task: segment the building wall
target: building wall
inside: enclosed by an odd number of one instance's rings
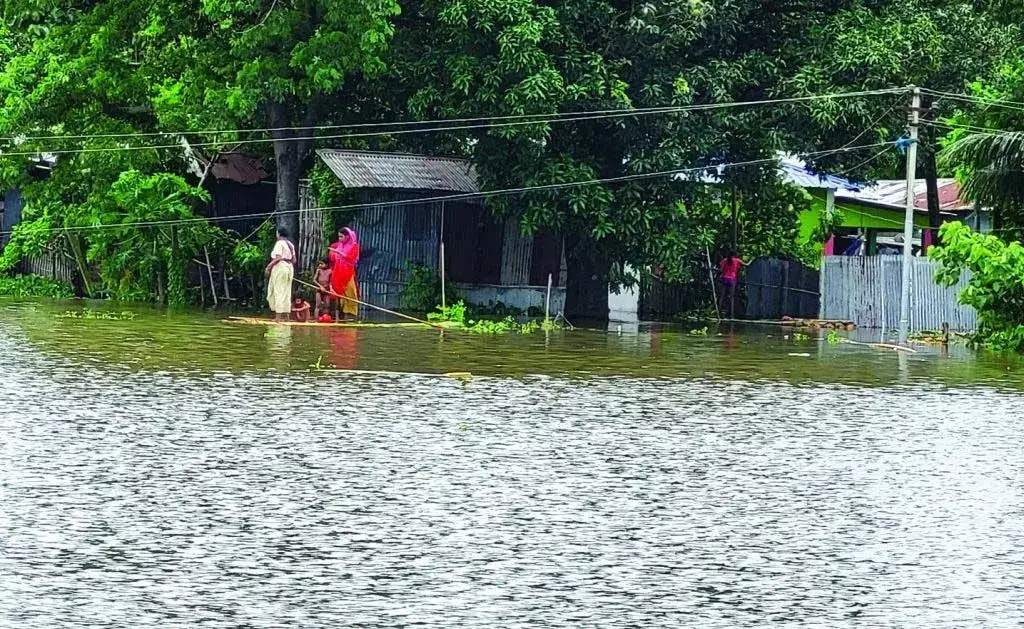
[[[4,194],[3,203],[2,221],[0,221],[0,231],[2,231],[2,235],[0,235],[0,244],[6,244],[10,237],[9,233],[20,221],[22,213],[23,203],[20,189],[10,189]]]
[[[533,307],[543,312],[547,296],[546,287],[526,286],[510,286],[475,284],[457,284],[456,287],[460,295],[466,302],[492,308],[500,304],[525,311]],[[564,311],[566,293],[564,287],[553,287],[551,293],[550,313],[552,317]]]
[[[516,221],[496,219],[486,207],[473,202],[423,201],[425,197],[439,196],[440,192],[382,189],[360,190],[359,201],[367,206],[356,213],[351,226],[359,235],[361,251],[358,279],[363,300],[388,308],[399,308],[401,291],[407,278],[409,263],[436,269],[440,265],[441,235],[443,230],[445,247],[445,269],[447,281],[471,288],[463,294],[469,302],[483,305],[500,302],[518,308],[543,307],[548,272],[556,287],[560,283],[561,237],[549,234],[522,237]],[[300,253],[303,271],[309,270],[324,253],[323,214],[307,185],[300,188]],[[564,303],[564,292],[553,291],[552,306]],[[541,242],[540,255],[535,255],[535,242]],[[531,281],[539,278],[543,281],[531,287]]]
[[[879,229],[887,231],[900,231],[904,223],[904,213],[899,211],[876,208],[840,198],[835,200],[835,209],[843,216],[839,226],[854,229]],[[825,190],[821,189],[808,190],[813,196],[811,209],[799,212],[799,240],[804,243],[810,242],[825,212]],[[915,217],[915,226],[920,227],[928,227],[928,215],[917,213]]]

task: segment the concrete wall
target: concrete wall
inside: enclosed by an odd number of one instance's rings
[[[621,287],[618,292],[609,289],[608,297],[609,321],[614,322],[634,323],[638,321],[640,293],[639,286],[628,287]],[[639,276],[628,264],[623,271],[627,275]]]

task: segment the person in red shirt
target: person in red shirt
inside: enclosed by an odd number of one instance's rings
[[[730,307],[729,312],[731,318],[735,318],[735,296],[738,283],[738,278],[740,269],[747,264],[734,252],[730,252],[728,256],[720,261],[719,266],[722,288],[719,310],[720,312],[724,311],[727,302]]]

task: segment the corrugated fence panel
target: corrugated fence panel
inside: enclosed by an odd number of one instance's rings
[[[404,207],[392,205],[378,205],[361,210],[354,221],[353,227],[359,235],[361,252],[358,274],[361,290],[366,301],[388,307],[395,305],[401,284],[404,260],[403,255],[403,231],[405,216]]]
[[[821,273],[821,318],[854,321],[859,327],[893,329],[898,328],[902,279],[902,256],[881,255],[877,256],[828,256],[823,259]],[[912,265],[910,298],[911,302],[910,325],[912,330],[939,330],[944,322],[955,330],[968,331],[977,328],[977,317],[975,310],[957,303],[957,296],[971,278],[967,272],[963,272],[957,285],[949,288],[937,285],[934,280],[937,264],[925,258],[915,258]]]
[[[758,259],[751,264],[740,284],[746,294],[746,317],[754,319],[776,319],[783,316],[800,317],[817,317],[819,305],[818,294],[819,285],[818,272],[795,261],[772,259]]]
[[[70,286],[74,284],[74,280],[77,272],[71,259],[61,252],[57,252],[25,257],[21,261],[20,268],[23,273],[28,273],[51,278]]]
[[[504,237],[501,274],[501,281],[502,285],[521,286],[529,284],[532,258],[533,238],[529,236],[523,236],[518,220],[506,219],[504,227]]]
[[[300,184],[299,206],[299,233],[297,242],[299,250],[299,272],[306,272],[316,267],[317,261],[327,253],[324,246],[325,241],[323,212],[318,207],[312,192],[307,184]]]

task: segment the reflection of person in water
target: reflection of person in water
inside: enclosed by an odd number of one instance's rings
[[[337,369],[354,369],[359,365],[358,346],[358,329],[337,327],[329,330],[332,362]]]

